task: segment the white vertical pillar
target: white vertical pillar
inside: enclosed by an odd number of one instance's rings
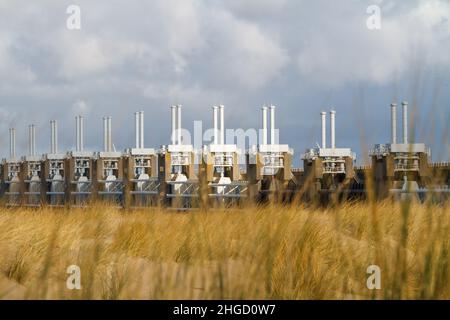
[[[177,141],[180,146],[182,144],[181,133],[181,105],[177,105]]]
[[[267,120],[268,112],[268,108],[265,106],[263,106],[262,109],[262,145],[267,145],[267,141],[268,135],[267,136],[268,130],[268,124]]]
[[[220,144],[224,144],[224,107],[223,105],[219,105],[218,126],[218,132],[219,134],[218,139],[218,143]]]
[[[144,148],[144,111],[140,111],[139,115],[140,119],[140,148]]]
[[[79,116],[77,116],[75,117],[76,123],[76,151],[80,151],[80,147],[79,134],[79,129],[80,131],[79,124]]]
[[[334,149],[335,147],[335,116],[336,112],[333,110],[331,110],[330,113],[330,124],[331,144],[331,148]]]
[[[271,105],[270,108],[270,122],[271,140],[271,144],[274,145],[275,143],[275,106]]]
[[[50,120],[50,153],[53,154],[54,152],[54,133],[53,120]]]
[[[35,156],[36,154],[36,137],[35,130],[35,126],[34,124],[31,126],[32,130],[32,155]]]
[[[80,146],[80,151],[83,151],[84,149],[84,120],[83,116],[80,115],[79,118],[79,127],[80,127],[79,131],[80,137],[79,136]]]
[[[32,127],[30,124],[28,127],[28,155],[31,156],[32,154]]]
[[[135,147],[138,148],[140,147],[140,125],[139,116],[139,112],[135,112]]]
[[[16,134],[15,128],[10,128],[10,158],[13,159],[16,157],[15,147],[15,132]]]
[[[404,101],[405,102],[402,102],[403,123],[403,143],[406,144],[408,143],[408,102]]]
[[[103,117],[103,151],[105,151],[106,152],[108,148],[108,125],[107,121],[108,121],[106,117]]]
[[[216,145],[218,144],[218,108],[217,106],[213,106],[213,144]]]
[[[397,142],[397,113],[396,115],[397,109],[397,104],[395,103],[391,103],[391,144],[396,144]]]
[[[108,120],[107,125],[108,123],[108,152],[111,152],[113,148],[112,147],[112,118],[111,116],[106,120]]]
[[[53,121],[54,120],[50,120],[50,153],[54,153],[53,150],[53,146],[54,146],[53,142],[54,138]]]
[[[173,105],[172,107],[171,105],[171,144],[174,145],[176,144],[176,135],[177,119],[177,107]]]
[[[219,128],[220,134],[220,139],[219,143],[221,144],[225,144],[225,135],[224,118],[224,105],[220,105],[219,107],[220,113],[220,130]]]
[[[53,154],[55,153],[55,134],[54,121],[56,120],[50,120],[50,128],[51,138],[50,140],[51,144],[50,153]]]
[[[326,147],[326,112],[323,111],[319,114],[321,114],[321,138],[322,148],[325,149]]]
[[[13,145],[12,136],[12,128],[9,129],[10,146],[10,158],[13,158],[13,150],[12,143]]]
[[[57,120],[54,120],[54,153],[58,153],[58,129]]]
[[[54,154],[55,153],[55,120],[51,120],[50,123],[50,153]]]

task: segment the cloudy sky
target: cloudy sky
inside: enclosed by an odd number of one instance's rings
[[[85,114],[86,148],[98,150],[102,145],[101,116],[113,116],[113,141],[118,150],[131,146],[134,141],[134,111],[144,110],[146,123],[146,147],[156,147],[169,142],[170,118],[169,106],[176,103],[183,104],[183,128],[192,129],[194,120],[203,120],[206,126],[211,125],[211,106],[220,102],[226,106],[226,128],[260,128],[260,106],[272,103],[277,105],[277,125],[280,129],[280,141],[294,147],[297,161],[305,148],[312,147],[320,140],[320,111],[334,108],[337,112],[337,147],[350,147],[358,153],[358,163],[363,162],[366,146],[389,141],[389,103],[408,99],[417,140],[424,141],[432,147],[434,160],[449,160],[450,86],[450,0],[379,0],[313,1],[291,0],[207,1],[193,0],[117,1],[113,0],[79,1],[52,1],[0,0],[0,153],[2,157],[8,156],[8,127],[16,127],[18,152],[22,154],[27,150],[27,124],[37,124],[37,147],[39,152],[49,152],[49,120],[59,120],[59,149],[70,149],[74,144],[75,114]],[[81,30],[67,29],[67,6],[74,4],[81,8]],[[381,30],[370,30],[366,24],[368,18],[367,7],[375,4],[381,8]]]

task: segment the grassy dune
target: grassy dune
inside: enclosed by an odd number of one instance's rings
[[[186,213],[165,212],[162,208],[128,212],[98,205],[89,209],[0,209],[0,298],[75,299],[265,299],[404,299],[423,298],[450,299],[450,211],[448,206],[439,206],[386,202],[375,205],[361,203],[344,205],[326,209],[318,208],[269,206],[239,210]],[[66,286],[67,266],[76,264],[81,268],[81,290],[68,290]],[[366,288],[367,266],[376,264],[381,268],[381,290],[370,290]]]

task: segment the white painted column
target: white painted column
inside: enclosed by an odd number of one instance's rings
[[[333,110],[331,110],[330,113],[330,122],[331,140],[331,148],[334,149],[335,147],[335,116],[336,112]]]
[[[406,144],[408,143],[408,102],[404,101],[405,102],[402,102],[403,123],[403,143]]]
[[[16,154],[15,136],[16,131],[15,128],[10,128],[10,158],[13,159],[15,158]]]
[[[172,107],[171,105],[171,144],[174,145],[176,144],[176,138],[177,116],[177,108],[174,104]]]
[[[216,145],[218,144],[218,134],[219,136],[218,129],[218,108],[217,106],[213,106],[213,144]]]
[[[144,111],[140,111],[139,115],[140,119],[140,148],[144,148]]]
[[[225,135],[224,118],[224,105],[220,105],[219,107],[220,113],[220,139],[219,143],[221,144],[225,144]]]
[[[323,112],[319,113],[321,114],[321,132],[322,148],[325,149],[326,147],[326,112],[321,111]]]
[[[135,148],[139,148],[140,146],[140,125],[139,116],[139,112],[135,112]]]
[[[84,149],[84,120],[83,116],[80,115],[79,118],[79,128],[80,128],[79,132],[80,138],[79,136],[80,146],[80,150],[78,151],[83,151]]]
[[[271,105],[270,108],[270,120],[271,126],[270,124],[271,137],[271,141],[270,141],[273,146],[275,143],[275,106]]]
[[[106,152],[108,151],[108,121],[106,117],[103,117],[103,151]]]
[[[181,133],[181,109],[182,105],[177,105],[177,130],[178,134],[177,135],[177,141],[180,146],[182,144]]]
[[[397,104],[395,103],[391,103],[391,144],[396,144],[397,142],[397,119],[396,115],[397,109]]]
[[[268,131],[268,118],[267,120],[268,112],[268,108],[265,106],[263,106],[262,109],[262,145],[267,145]]]

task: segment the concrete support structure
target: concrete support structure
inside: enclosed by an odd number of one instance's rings
[[[342,191],[348,190],[355,176],[354,163],[356,156],[349,148],[337,148],[335,131],[336,111],[330,110],[330,148],[326,147],[326,112],[320,112],[321,120],[321,128],[322,146],[317,148],[307,149],[302,156],[304,171],[302,184],[305,191],[305,198],[310,199],[317,199],[321,201],[328,201],[340,195]]]
[[[219,105],[219,121],[220,125],[219,132],[219,139],[215,138],[212,140],[220,142],[203,146],[202,159],[199,169],[199,174],[203,184],[201,191],[202,205],[209,207],[225,206],[229,206],[238,203],[241,197],[246,196],[243,192],[246,187],[246,182],[242,181],[239,166],[239,161],[240,151],[235,144],[225,144],[225,134],[224,105]],[[215,125],[214,121],[217,108],[213,106],[213,125]]]
[[[171,144],[167,146],[162,146],[158,154],[158,165],[159,193],[162,204],[174,208],[185,210],[198,206],[198,178],[195,172],[195,152],[192,145],[182,144],[181,133],[181,105],[171,106],[171,121],[172,125],[171,132]]]
[[[43,170],[42,166],[43,164],[43,160],[41,156],[36,155],[36,136],[35,125],[31,124],[28,128],[29,146],[29,154],[23,157],[21,162],[22,168],[23,187],[24,189],[22,203],[27,206],[32,206],[36,207],[41,205],[44,200],[45,191],[43,181],[44,183]]]
[[[84,206],[96,199],[96,193],[94,192],[96,189],[96,165],[94,152],[84,151],[84,119],[81,115],[76,117],[76,150],[72,151],[67,154],[65,167],[66,183],[66,196],[65,203],[69,205],[80,206]]]
[[[3,170],[2,175],[6,199],[6,206],[17,206],[22,205],[23,195],[25,191],[22,167],[22,162],[16,155],[16,132],[15,128],[9,128],[10,138],[10,157],[2,160],[2,168]]]
[[[416,190],[430,186],[430,176],[429,159],[431,154],[429,149],[422,143],[415,143],[409,142],[408,131],[408,102],[402,101],[402,143],[397,143],[396,131],[397,119],[396,103],[391,103],[391,142],[386,144],[376,144],[370,154],[372,161],[372,167],[374,187],[376,196],[380,199],[393,195],[401,197],[405,190]],[[423,194],[416,193],[418,197],[422,197]]]
[[[134,208],[139,207],[154,206],[158,204],[159,188],[160,184],[158,178],[157,154],[153,148],[144,148],[144,111],[135,112],[136,131],[135,129],[136,146],[127,150],[124,155],[124,176],[125,180],[124,193],[124,206],[127,208]],[[171,132],[174,133],[176,125],[174,125]]]
[[[51,206],[63,206],[67,203],[65,201],[66,189],[66,175],[65,166],[67,155],[63,153],[58,153],[58,131],[57,120],[51,120],[50,123],[50,153],[44,154],[43,174],[44,198],[43,202]]]
[[[248,192],[250,200],[263,201],[285,201],[289,183],[293,177],[291,169],[293,152],[287,144],[277,144],[275,136],[275,106],[270,107],[271,138],[270,145],[267,141],[267,107],[262,107],[262,140],[260,144],[252,146],[248,151],[246,157],[247,172],[246,177],[248,181]]]
[[[103,117],[103,131],[104,135],[103,139],[104,145],[104,151],[96,154],[96,174],[95,179],[96,185],[97,199],[107,202],[114,205],[121,206],[123,205],[124,175],[123,160],[122,153],[113,150],[112,135],[112,117]],[[141,131],[139,127],[140,142],[143,138],[140,133]],[[140,120],[140,114],[139,117],[139,124]]]

